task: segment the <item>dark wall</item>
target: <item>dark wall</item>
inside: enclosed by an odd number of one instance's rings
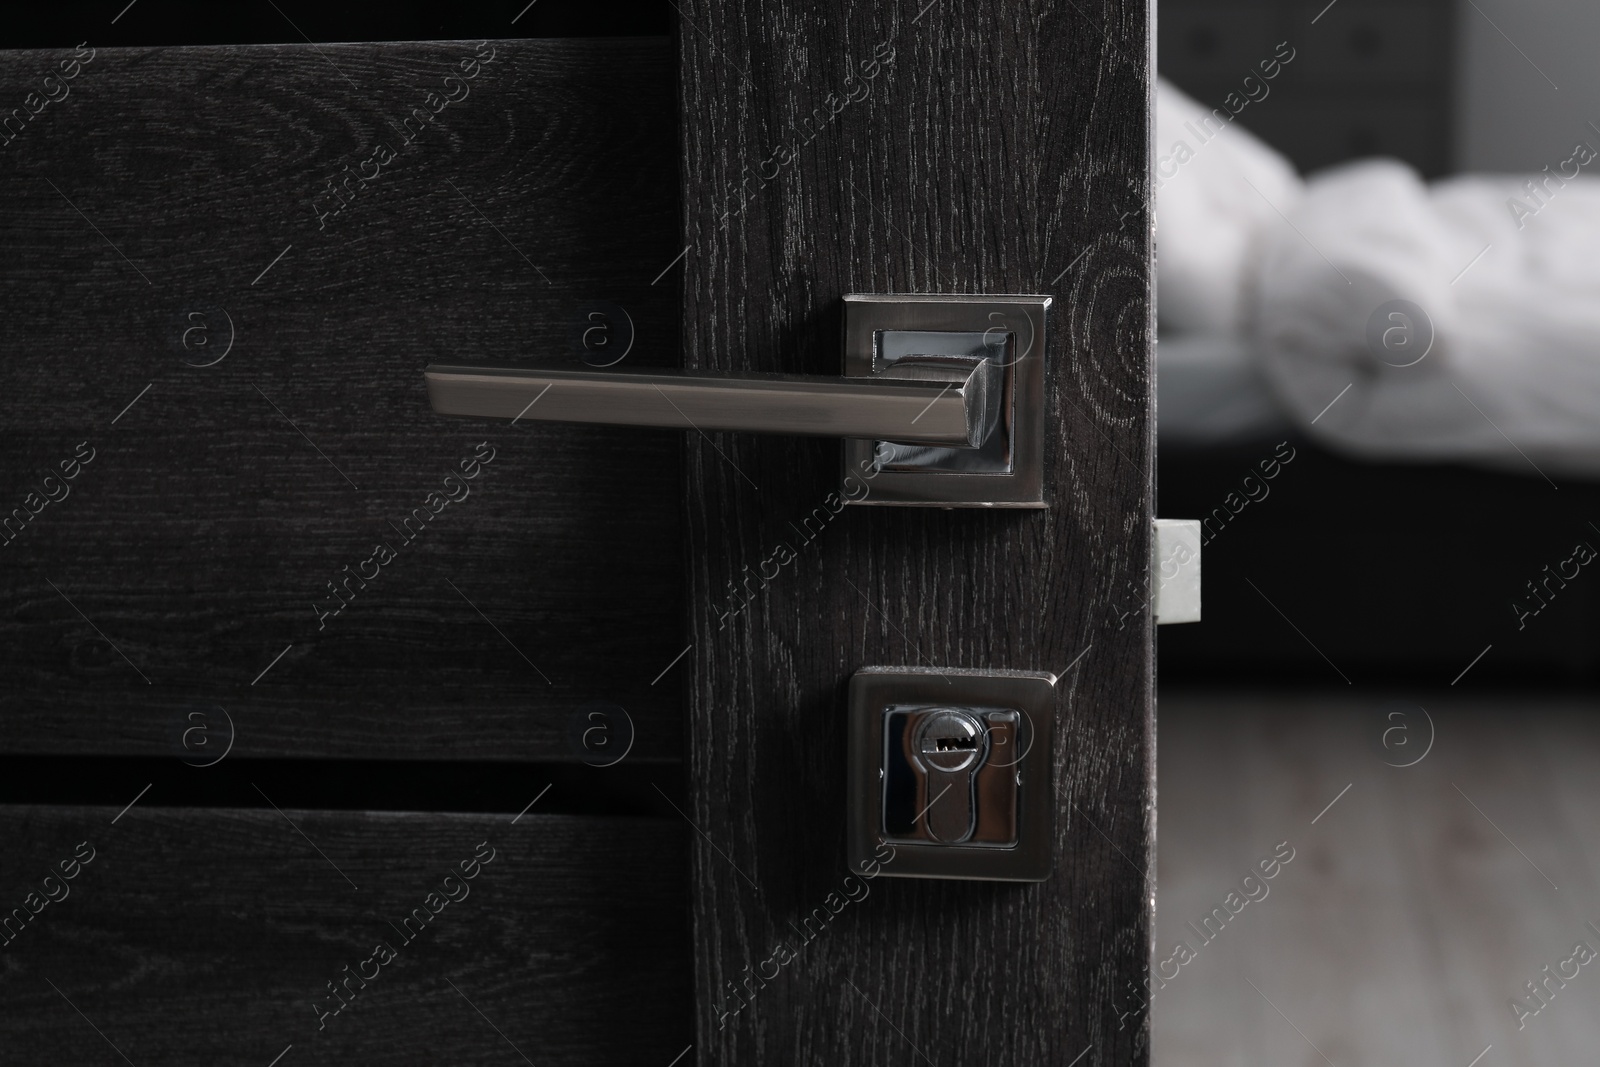
[[[1264,90],[1251,85],[1258,99],[1239,111],[1238,120],[1307,171],[1354,158],[1387,154],[1409,163],[1430,178],[1444,174],[1450,165],[1452,4],[1447,0],[1320,0],[1255,0],[1160,0],[1157,61],[1162,75],[1209,107],[1218,107],[1286,41],[1294,56]]]

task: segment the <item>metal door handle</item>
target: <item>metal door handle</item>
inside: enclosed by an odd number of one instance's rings
[[[443,415],[538,421],[842,437],[840,494],[851,504],[954,507],[1042,508],[1045,441],[1045,325],[1051,297],[1022,295],[850,294],[843,297],[842,377],[667,371],[646,373],[534,368],[510,365],[430,365],[424,371],[432,409]]]
[[[872,377],[832,378],[825,377],[692,372],[646,373],[530,369],[522,367],[429,365],[425,372],[431,406],[439,414],[510,419],[855,438],[954,448],[978,448],[998,426],[1003,372],[991,361],[928,359],[900,363]]]

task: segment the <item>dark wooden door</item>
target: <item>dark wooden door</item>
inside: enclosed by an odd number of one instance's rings
[[[1150,529],[1149,218],[1144,198],[1150,67],[1148,12],[1131,4],[735,5],[704,1],[672,12],[673,37],[21,50],[1,53],[0,263],[0,628],[0,1045],[8,1062],[255,1063],[1143,1063],[1153,828],[1151,633],[1143,589]],[[844,508],[748,610],[726,619],[725,589],[811,513],[837,477],[833,442],[435,417],[420,373],[427,363],[495,359],[580,368],[694,367],[838,374],[839,300],[846,292],[1051,293],[1045,511]],[[1041,885],[874,880],[866,897],[831,911],[844,862],[843,686],[858,668],[902,664],[1060,673],[1054,871]],[[747,980],[820,905],[832,917],[774,977]]]
[[[698,1034],[708,1063],[1134,1064],[1147,1060],[1144,974],[1150,931],[1153,806],[1152,633],[1145,595],[1151,518],[1150,220],[1145,199],[1150,72],[1148,9],[1139,3],[744,4],[711,0],[679,34],[686,239],[685,365],[822,374],[837,357],[837,297],[850,292],[1050,293],[1056,300],[1048,351],[1046,511],[848,508],[812,542],[796,531],[837,481],[835,449],[826,442],[750,437],[690,441],[687,464],[690,630],[696,649],[689,703],[688,791],[699,836],[691,840]],[[867,665],[1042,670],[1060,674],[1055,871],[1042,885],[878,879],[813,938],[803,921],[841,893],[840,830],[844,817],[844,683]],[[799,559],[730,623],[720,619],[725,590],[781,542],[793,540]]]

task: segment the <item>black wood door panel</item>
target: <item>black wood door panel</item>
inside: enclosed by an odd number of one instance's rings
[[[837,447],[824,442],[725,437],[718,450],[691,438],[687,460],[690,628],[696,647],[690,709],[689,811],[705,837],[692,842],[699,1031],[708,1064],[1132,1064],[1148,1062],[1147,1022],[1138,1005],[1150,944],[1153,774],[1152,619],[1138,594],[1149,571],[1153,451],[1148,150],[1151,63],[1147,4],[1120,0],[866,5],[777,1],[754,8],[727,0],[699,4],[699,24],[730,27],[714,44],[689,25],[679,28],[686,200],[685,365],[801,374],[838,372],[838,298],[849,292],[1045,293],[1054,296],[1047,360],[1046,511],[1015,513],[848,507],[805,544],[791,526],[838,486]],[[844,866],[845,682],[861,666],[1003,668],[1060,672],[1053,874],[1039,885],[874,879],[865,895]],[[725,624],[726,588],[783,542],[799,557]]]
[[[286,1064],[501,1064],[520,1061],[512,1045],[538,1065],[669,1063],[691,1040],[683,880],[659,875],[684,865],[684,825],[645,819],[439,815],[169,809],[136,805],[119,816],[118,808],[0,807],[6,858],[0,893],[0,1040],[6,1063],[117,1063],[193,1065],[270,1062],[292,1044]]]
[[[106,787],[0,788],[0,1049],[28,1062],[490,1063],[1147,1063],[1148,1029],[1136,996],[1149,954],[1153,817],[1152,619],[1136,592],[1147,576],[1152,502],[1148,4],[1119,0],[879,5],[708,0],[678,12],[676,41],[516,41],[144,49],[0,53],[0,605],[0,773],[65,771]],[[521,359],[562,366],[687,367],[837,375],[840,296],[846,292],[1051,293],[1044,512],[845,508],[815,537],[798,531],[837,484],[836,443],[734,435],[445,420],[430,414],[421,372],[426,363]],[[844,879],[844,698],[849,674],[872,664],[1060,671],[1053,874],[1040,885]],[[626,765],[602,771],[578,765],[574,718],[601,701],[623,706],[638,729]],[[232,763],[200,771],[179,727],[226,710]],[[725,596],[783,544],[793,557],[736,613]],[[163,799],[100,807],[159,762]],[[457,902],[443,876],[490,846],[497,852]],[[515,811],[525,775],[563,797],[518,816],[450,813]],[[601,316],[624,357],[583,340]]]
[[[428,362],[518,358],[576,366],[588,306],[603,301],[626,310],[634,337],[623,367],[677,363],[676,278],[652,284],[678,252],[672,54],[661,40],[566,40],[0,52],[0,127],[4,125],[0,357],[0,604],[0,751],[158,754],[171,751],[173,708],[215,704],[235,716],[238,755],[421,759],[570,759],[569,716],[598,699],[626,707],[638,729],[634,759],[676,759],[682,742],[675,677],[651,684],[681,650],[678,440],[673,434],[447,420],[430,414],[420,371]],[[35,111],[35,89],[60,97]],[[7,127],[6,100],[23,110]]]

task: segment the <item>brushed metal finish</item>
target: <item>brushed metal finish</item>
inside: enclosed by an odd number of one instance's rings
[[[877,471],[870,496],[851,500],[852,505],[1020,508],[1048,508],[1044,490],[1047,324],[1052,297],[1042,295],[850,294],[843,296],[843,368],[846,378],[874,378],[894,371],[892,334],[906,333],[929,341],[941,334],[958,343],[976,333],[998,357],[985,360],[996,377],[999,402],[997,438],[981,453],[880,447],[880,440],[847,440],[841,454],[844,474],[871,467]],[[918,344],[912,350],[931,354],[931,350]]]
[[[661,373],[542,369],[513,365],[431,365],[424,371],[434,412],[457,416],[832,437],[843,438],[841,484],[863,472],[874,482],[872,495],[845,494],[848,502],[908,506],[1043,508],[1046,321],[1052,298],[1040,295],[849,294],[844,297],[842,378],[693,371]]]
[[[510,419],[873,439],[956,448],[976,448],[995,430],[999,413],[998,376],[987,366],[963,369],[935,366],[901,366],[872,377],[848,378],[688,372],[651,374],[604,371],[547,370],[508,366],[430,365],[425,372],[432,408],[439,414]]]
[[[849,681],[847,717],[846,849],[849,869],[898,877],[1034,882],[1046,880],[1054,866],[1056,791],[1053,750],[1057,721],[1057,676],[1045,672],[921,667],[864,667]],[[917,729],[925,719],[957,719],[965,717],[984,722],[985,748],[974,745],[972,762],[943,761],[920,752],[925,737]],[[921,762],[923,782],[904,818],[890,818],[888,790],[895,788],[893,739],[892,720],[910,713],[913,742],[900,760]],[[959,742],[959,730],[944,729],[939,732]],[[883,860],[884,846],[893,858]]]

